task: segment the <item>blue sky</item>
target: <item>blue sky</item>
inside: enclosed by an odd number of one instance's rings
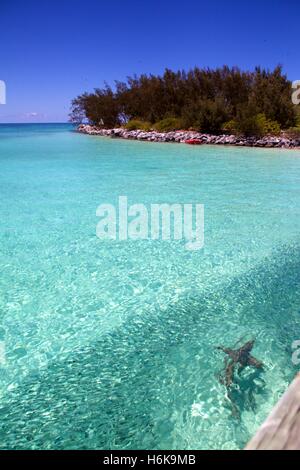
[[[224,64],[237,65],[245,69],[252,69],[256,64],[271,68],[281,63],[290,80],[300,79],[299,26],[300,6],[298,0],[225,0],[204,1],[198,0],[173,1],[154,0],[141,2],[136,0],[111,1],[91,0],[85,2],[81,0],[0,0],[0,79],[7,83],[7,105],[0,105],[0,122],[62,122],[67,120],[71,99],[81,93],[102,85],[105,80],[112,84],[114,79],[125,79],[127,75],[143,73],[160,73],[167,67],[172,69],[189,68],[195,65],[203,67],[216,67]]]

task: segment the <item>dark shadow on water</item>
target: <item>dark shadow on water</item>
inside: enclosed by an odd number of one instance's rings
[[[255,370],[247,368],[242,372],[240,377],[237,373],[236,375],[234,385],[227,391],[227,405],[231,412],[234,419],[241,420],[242,418],[243,411],[250,411],[256,414],[257,408],[257,404],[256,399],[258,396],[267,398],[268,392],[267,384],[264,379],[264,371],[256,369]]]

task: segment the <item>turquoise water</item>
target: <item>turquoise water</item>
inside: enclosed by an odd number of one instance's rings
[[[243,447],[268,413],[297,371],[291,360],[291,343],[300,337],[300,151],[270,150],[131,142],[75,134],[69,125],[0,126],[0,267],[0,340],[5,346],[5,360],[0,365],[0,447],[12,449],[68,449],[77,448],[100,449],[235,449]],[[186,251],[183,241],[103,241],[96,237],[96,209],[100,203],[117,203],[118,195],[127,195],[130,203],[203,203],[205,207],[205,248],[197,252]],[[232,416],[232,406],[217,376],[223,366],[223,355],[215,347],[219,345],[232,346],[249,338],[256,338],[254,355],[266,363],[263,374],[249,369],[237,380],[233,398],[239,409],[240,418]]]

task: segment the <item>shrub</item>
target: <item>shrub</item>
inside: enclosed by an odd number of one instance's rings
[[[149,131],[151,128],[151,123],[140,120],[129,120],[124,127],[128,130],[130,131],[133,130],[140,130]]]
[[[298,127],[291,128],[286,131],[285,132],[285,133],[288,138],[295,139],[299,139],[300,137],[300,126],[296,126]]]
[[[226,122],[222,127],[222,131],[226,132],[227,133],[233,134],[237,133],[237,128],[238,126],[236,120],[232,120]]]
[[[273,121],[269,119],[268,120],[264,114],[260,115],[259,115],[258,119],[259,119],[264,129],[264,133],[267,135],[279,135],[281,131],[279,123],[277,121]]]
[[[273,121],[266,118],[265,114],[261,113],[254,116],[247,116],[240,118],[237,122],[237,131],[242,134],[246,136],[251,136],[262,137],[266,135],[277,135],[281,133],[280,127],[277,121]]]
[[[178,130],[182,128],[182,123],[181,119],[177,118],[170,117],[162,120],[158,122],[153,126],[156,131],[161,132],[168,132]]]

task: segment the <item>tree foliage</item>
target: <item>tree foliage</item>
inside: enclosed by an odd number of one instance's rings
[[[85,118],[93,124],[107,128],[123,125],[131,121],[139,121],[147,123],[146,127],[153,125],[157,128],[162,127],[161,122],[166,122],[166,129],[170,118],[169,124],[172,128],[176,125],[209,133],[220,133],[224,127],[224,123],[234,122],[237,129],[248,135],[252,135],[259,128],[258,121],[263,117],[275,128],[288,128],[296,125],[296,112],[291,100],[291,84],[278,65],[272,72],[258,67],[253,72],[244,72],[235,67],[231,68],[226,66],[214,70],[195,68],[187,72],[182,70],[176,72],[166,69],[163,75],[144,75],[130,77],[124,82],[116,81],[114,89],[107,85],[101,89],[97,89],[92,93],[84,93],[72,101],[71,121],[80,122]],[[269,127],[265,123],[260,129]]]
[[[131,119],[133,120],[129,120],[124,126],[126,129],[130,131],[135,130],[140,130],[149,131],[151,128],[152,127],[150,122],[144,122],[146,121]]]

